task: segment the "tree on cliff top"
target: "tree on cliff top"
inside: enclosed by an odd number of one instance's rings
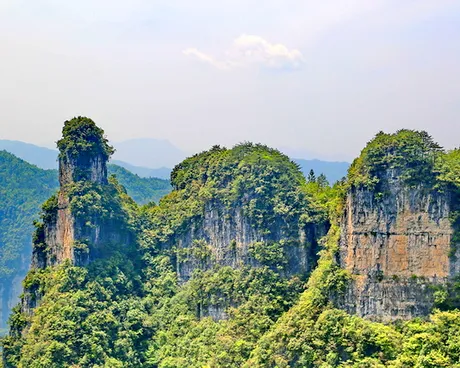
[[[80,116],[65,122],[62,132],[62,138],[57,143],[60,153],[61,158],[67,155],[75,159],[84,156],[89,156],[102,155],[107,161],[114,152],[113,147],[109,145],[107,138],[104,135],[104,130],[100,128],[89,118]]]
[[[409,185],[423,183],[433,184],[435,177],[435,163],[438,156],[443,153],[442,147],[434,141],[432,137],[425,131],[420,131],[403,129],[391,134],[380,132],[373,138],[361,152],[360,156],[353,162],[349,170],[348,178],[351,185],[357,186],[361,185],[372,187],[384,180],[388,170],[394,170],[402,180]]]

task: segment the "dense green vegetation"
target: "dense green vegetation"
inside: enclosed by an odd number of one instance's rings
[[[38,219],[41,204],[58,189],[58,174],[56,170],[43,170],[22,160],[7,152],[0,150],[0,283],[3,287],[3,314],[0,321],[0,326],[6,326],[9,310],[8,303],[18,297],[19,293],[17,282],[12,279],[22,279],[29,268],[32,241],[33,221]],[[171,188],[169,181],[153,178],[141,178],[116,165],[108,165],[108,175],[115,175],[117,179],[126,189],[129,195],[138,203],[142,205],[153,201],[157,202],[166,194],[170,192]]]
[[[425,132],[421,131],[405,130],[401,130],[393,134],[378,133],[374,139],[369,142],[360,155],[353,163],[349,171],[349,183],[355,185],[361,185],[374,186],[388,179],[381,176],[386,175],[390,172],[410,185],[416,185],[421,182],[429,183],[435,179],[435,172],[434,168],[438,156],[443,154],[442,148]]]
[[[3,313],[0,322],[2,328],[6,327],[9,310],[8,303],[18,297],[18,291],[14,290],[13,280],[17,278],[22,279],[25,275],[29,266],[31,250],[31,237],[33,229],[32,221],[37,217],[41,205],[56,189],[58,185],[56,171],[42,170],[19,159],[4,151],[0,151],[0,283],[3,289],[2,308]]]
[[[160,199],[170,192],[172,188],[168,180],[166,180],[155,178],[142,178],[119,166],[115,165],[108,165],[108,175],[115,175],[119,183],[125,187],[128,193],[138,204],[143,205],[153,201],[153,202],[158,203]]]
[[[104,131],[95,124],[91,119],[84,117],[78,117],[65,122],[62,132],[63,136],[57,143],[58,148],[60,152],[60,158],[68,156],[68,157],[76,160],[84,158],[96,157],[101,154],[106,161],[114,153],[114,149],[109,145],[108,141],[104,135]]]
[[[97,185],[81,180],[69,192],[74,213],[88,226],[99,219],[116,219],[122,229],[136,235],[128,244],[110,244],[100,258],[86,267],[75,267],[68,263],[52,268],[30,272],[25,281],[26,290],[34,290],[44,297],[31,316],[17,308],[11,318],[12,334],[3,341],[6,362],[12,367],[148,367],[152,368],[209,367],[301,367],[410,368],[460,367],[460,312],[445,304],[442,311],[435,310],[429,318],[388,325],[364,320],[336,308],[334,302],[345,290],[350,275],[337,264],[339,225],[345,191],[354,185],[375,188],[388,178],[381,173],[394,169],[409,187],[423,181],[437,191],[457,190],[460,176],[458,150],[446,153],[426,133],[403,130],[393,135],[381,133],[365,148],[350,170],[348,180],[331,186],[323,176],[316,177],[313,172],[306,181],[296,165],[279,152],[260,145],[244,144],[228,149],[217,146],[185,160],[173,170],[171,177],[174,190],[156,205],[152,203],[138,208],[113,177],[107,185]],[[205,239],[194,239],[189,248],[180,248],[177,238],[203,223],[205,212],[211,207],[228,217],[240,210],[254,229],[264,235],[264,241],[252,243],[248,248],[248,262],[232,267],[214,262],[212,251]],[[319,224],[330,230],[320,243],[317,266],[310,275],[286,273],[286,252],[300,230]],[[196,266],[189,280],[180,280],[177,272],[179,263],[194,260]],[[42,221],[52,215],[56,200],[51,199],[43,208]],[[281,229],[286,238],[272,242]]]
[[[216,147],[187,159],[175,167],[171,175],[171,183],[175,191],[160,201],[159,206],[152,208],[148,211],[149,225],[152,229],[149,235],[156,234],[144,240],[154,245],[159,241],[165,241],[171,235],[184,230],[191,220],[204,216],[205,205],[217,205],[228,211],[241,206],[244,214],[256,229],[264,232],[268,235],[279,230],[279,225],[288,232],[295,233],[302,222],[313,221],[317,216],[321,216],[321,209],[310,208],[305,187],[305,179],[296,165],[280,152],[261,145],[242,144],[230,149]],[[297,226],[289,230],[285,226],[294,222]]]
[[[19,159],[4,151],[0,151],[0,278],[6,278],[16,271],[18,259],[25,253],[21,250],[27,246],[31,247],[30,240],[33,220],[36,216],[41,205],[56,189],[58,185],[56,171],[42,170]]]

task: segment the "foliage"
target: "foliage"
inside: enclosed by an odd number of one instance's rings
[[[26,290],[37,290],[42,297],[38,306],[30,316],[17,307],[11,318],[12,334],[3,341],[5,359],[11,367],[144,367],[148,368],[209,367],[361,367],[423,368],[436,367],[460,367],[460,314],[449,301],[449,290],[440,289],[435,292],[436,302],[443,311],[436,311],[426,320],[417,319],[403,323],[386,325],[362,319],[335,308],[334,302],[344,294],[349,278],[348,272],[340,268],[337,261],[340,232],[338,220],[343,212],[344,196],[350,185],[381,186],[387,178],[382,172],[395,170],[409,186],[422,182],[439,191],[457,188],[458,152],[444,153],[424,132],[400,131],[394,135],[379,133],[350,168],[349,182],[338,182],[332,188],[324,177],[311,174],[308,182],[287,156],[261,145],[241,144],[229,150],[218,146],[187,159],[173,170],[171,179],[174,190],[157,204],[151,203],[139,208],[113,177],[107,185],[96,185],[86,181],[78,182],[66,188],[73,212],[90,231],[96,220],[117,225],[108,227],[111,234],[127,230],[137,235],[129,245],[107,244],[111,250],[85,268],[66,264],[30,272],[24,283]],[[236,210],[251,222],[252,229],[263,235],[263,239],[248,246],[248,262],[236,265],[213,263],[220,250],[211,248],[207,240],[193,232],[204,219],[204,213],[212,209],[222,216],[232,216]],[[309,225],[332,225],[321,242],[318,263],[312,274],[286,277],[287,255],[292,235]],[[43,205],[42,222],[53,221],[57,203],[55,196]],[[195,262],[189,278],[180,279],[177,270],[188,262]],[[190,247],[182,247],[177,238],[185,234],[191,238]],[[43,224],[37,223],[36,244],[41,242]],[[279,230],[286,234],[285,238],[276,241],[269,237]],[[78,242],[77,247],[85,247],[87,242]],[[228,247],[237,247],[235,240]]]
[[[54,172],[50,170],[42,170],[21,160],[3,150],[0,154],[0,279],[12,274],[16,268],[21,268],[20,257],[30,250],[30,235],[32,231],[32,221],[37,216],[40,205],[54,192],[57,185],[57,179]]]
[[[114,153],[114,149],[109,144],[104,135],[104,131],[100,128],[89,118],[79,116],[70,120],[65,122],[62,132],[62,138],[57,143],[60,153],[61,158],[69,157],[77,160],[83,157],[95,157],[101,154],[105,162]]]
[[[460,189],[460,148],[451,151],[439,157],[436,163],[436,170],[438,173],[437,180],[445,185],[449,185]]]
[[[436,163],[437,178],[438,184],[438,189],[443,190],[451,191],[451,220],[454,231],[451,243],[451,255],[454,259],[458,257],[457,253],[460,246],[460,149],[456,149],[441,155],[440,155]]]
[[[0,151],[0,283],[4,288],[4,297],[11,294],[13,299],[18,297],[12,287],[13,280],[16,278],[23,279],[26,273],[31,253],[33,223],[39,216],[41,204],[45,202],[41,211],[42,221],[51,221],[56,214],[57,204],[57,196],[51,196],[57,190],[59,185],[56,170],[44,170],[30,164],[4,151]],[[169,181],[153,178],[141,178],[115,165],[108,165],[108,174],[115,174],[122,185],[126,188],[127,193],[142,204],[158,200],[170,191]],[[3,313],[4,320],[0,321],[0,326],[6,326],[7,313]]]
[[[127,192],[137,204],[144,205],[150,202],[158,203],[160,199],[170,192],[172,188],[169,181],[156,178],[142,178],[119,166],[115,165],[108,165],[108,171],[109,175],[115,175],[118,182],[126,188]]]
[[[244,366],[249,367],[388,367],[396,368],[417,367],[423,368],[440,367],[458,367],[460,360],[460,335],[458,331],[460,320],[460,311],[442,312],[437,311],[430,317],[430,321],[416,319],[400,325],[386,325],[361,319],[334,308],[332,303],[333,295],[343,289],[348,276],[334,264],[334,253],[336,252],[337,228],[332,227],[326,247],[319,264],[309,279],[307,290],[303,293],[298,303],[279,319],[276,323],[258,342]]]
[[[46,292],[40,306],[31,317],[27,317],[30,327],[25,339],[19,342],[13,337],[6,338],[4,342],[5,356],[7,362],[18,367],[69,367],[74,366],[89,367],[138,366],[142,365],[143,359],[140,354],[150,327],[145,322],[145,306],[140,297],[142,293],[142,286],[134,262],[119,253],[107,259],[94,262],[87,269],[64,264],[47,273],[41,282],[46,284]],[[20,317],[19,310],[12,317],[13,326]],[[19,348],[21,352],[19,357],[10,351]]]
[[[416,185],[420,183],[427,183],[432,185],[435,179],[434,168],[437,157],[442,152],[442,148],[424,131],[404,130],[400,130],[394,134],[387,134],[380,131],[367,145],[362,151],[360,156],[353,162],[349,170],[348,179],[350,184],[356,186],[364,185],[372,188],[388,179],[389,171],[394,171],[393,175],[398,177],[409,185]]]
[[[3,295],[9,295],[13,293],[13,298],[18,296],[13,292],[12,283],[15,278],[23,278],[26,272],[31,252],[31,235],[33,231],[33,220],[37,217],[41,204],[56,190],[58,183],[55,171],[49,170],[43,170],[27,163],[4,151],[0,151],[0,283],[3,288]],[[6,326],[7,311],[5,309],[0,322],[1,327]]]
[[[203,217],[206,207],[223,207],[230,214],[233,209],[241,208],[245,217],[249,219],[253,227],[267,235],[281,231],[294,234],[298,232],[298,228],[286,225],[300,222],[300,216],[308,221],[320,218],[327,219],[321,206],[314,208],[309,204],[308,194],[305,187],[306,181],[299,169],[287,156],[265,146],[248,143],[238,145],[231,149],[214,146],[211,150],[203,152],[185,160],[174,168],[171,175],[171,182],[175,191],[161,200],[158,206],[147,209],[144,213],[144,223],[149,224],[148,238],[144,243],[146,248],[154,249],[158,242],[165,242],[174,234],[178,234],[194,221],[200,221]]]

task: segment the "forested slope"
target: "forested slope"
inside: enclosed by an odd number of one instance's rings
[[[352,166],[348,178],[331,187],[323,180],[305,179],[297,166],[281,153],[265,146],[247,143],[230,149],[217,146],[185,160],[172,171],[171,182],[174,190],[156,204],[136,206],[114,178],[106,181],[103,168],[110,149],[101,129],[87,118],[77,118],[65,123],[60,156],[62,172],[60,195],[44,205],[34,240],[34,267],[25,279],[23,303],[12,313],[10,334],[3,342],[6,367],[346,367],[460,367],[460,313],[457,309],[459,282],[455,270],[459,223],[460,167],[458,150],[445,152],[424,132],[400,131],[395,134],[380,134],[372,140]],[[411,244],[413,237],[389,245],[373,241],[374,229],[368,229],[359,242],[343,234],[351,204],[349,198],[364,191],[367,199],[354,208],[362,221],[379,221],[368,208],[399,213],[399,206],[404,206],[404,214],[423,214],[419,221],[422,225],[427,213],[448,214],[449,226],[429,229],[430,236],[442,230],[447,243],[417,242],[419,249],[438,247],[448,253],[441,259],[430,259],[444,267],[453,267],[452,274],[431,278],[415,275],[406,280],[397,274],[389,274],[380,261],[364,276],[358,266],[348,266],[354,256],[345,250],[363,247],[370,252],[369,259],[374,260],[378,250],[397,243],[404,249]],[[356,295],[354,285],[367,276],[377,290],[379,283],[422,283],[431,303],[429,312],[412,319],[402,313],[398,322],[385,324],[378,320],[390,312],[384,308],[370,318],[347,313],[348,296]],[[439,202],[429,202],[421,211],[415,194],[408,206],[391,198],[414,190],[440,196],[445,208],[431,209]],[[57,231],[65,223],[70,224],[74,236],[68,239]],[[62,253],[57,238],[70,251]],[[400,294],[401,301],[411,296]]]
[[[21,282],[28,270],[32,248],[33,221],[37,220],[42,203],[54,193],[59,187],[57,170],[44,170],[28,163],[5,151],[0,151],[0,327],[5,330],[8,316],[18,297],[21,292]],[[127,190],[134,200],[141,204],[145,204],[151,201],[157,201],[171,190],[169,181],[153,178],[141,178],[116,165],[109,165],[108,170],[110,175],[114,174]]]

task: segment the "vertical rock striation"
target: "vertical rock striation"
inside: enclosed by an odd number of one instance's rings
[[[169,255],[181,285],[193,280],[195,275],[218,273],[224,267],[241,276],[253,270],[253,275],[266,273],[280,279],[305,279],[316,264],[319,239],[326,234],[329,224],[325,211],[314,205],[306,187],[306,181],[297,166],[281,153],[265,146],[249,144],[236,145],[233,149],[217,147],[189,158],[174,168],[171,178],[174,191],[160,202],[159,206],[151,209],[150,223],[144,232],[145,250],[154,254],[159,251]],[[225,309],[239,302],[232,299],[215,304],[207,303],[206,308],[200,307],[199,317],[209,315],[217,320],[223,318]]]
[[[449,219],[450,211],[450,195],[446,193],[426,192],[423,188],[409,189],[395,183],[392,192],[382,199],[376,199],[372,191],[364,189],[354,189],[348,193],[340,243],[340,262],[353,276],[352,286],[348,290],[346,305],[347,310],[360,316],[379,319],[405,319],[428,314],[433,305],[433,290],[429,285],[444,284],[458,272],[458,262],[453,261],[451,240],[454,232]]]
[[[113,151],[103,135],[103,131],[90,119],[79,117],[66,122],[63,129],[63,137],[58,143],[59,151],[59,178],[60,188],[58,193],[45,202],[42,209],[42,222],[37,222],[33,242],[33,247],[30,277],[26,277],[26,284],[21,304],[23,313],[30,314],[41,300],[40,282],[29,280],[37,271],[69,261],[74,266],[85,266],[92,260],[100,258],[109,253],[118,245],[128,244],[132,239],[126,220],[126,214],[121,205],[117,184],[109,183],[107,176],[107,162]]]
[[[32,260],[32,268],[43,268],[57,264],[61,264],[64,260],[69,260],[76,265],[85,265],[89,260],[89,249],[82,249],[81,244],[97,246],[100,240],[101,228],[101,221],[93,217],[91,228],[86,228],[84,222],[89,219],[79,219],[71,209],[71,196],[77,196],[81,193],[75,193],[77,184],[79,189],[84,185],[91,185],[100,186],[107,185],[107,164],[109,157],[104,146],[105,142],[103,137],[99,137],[100,142],[96,139],[97,129],[93,122],[87,121],[88,128],[96,130],[95,136],[83,137],[75,137],[76,131],[60,140],[59,173],[60,190],[57,195],[57,203],[52,203],[53,207],[48,209],[49,213],[43,223],[42,229],[38,229],[40,241],[34,245]],[[64,144],[64,140],[68,140],[73,145],[77,139],[82,140],[88,145],[96,145],[90,150],[86,150],[82,147],[71,150]],[[65,123],[70,125],[73,121]]]
[[[206,203],[203,218],[193,220],[184,232],[173,236],[166,242],[160,245],[164,249],[176,249],[176,269],[181,283],[189,280],[196,269],[211,269],[216,266],[227,266],[237,269],[244,266],[259,267],[266,263],[263,256],[258,257],[257,252],[264,248],[271,247],[280,251],[280,259],[272,260],[273,266],[283,264],[282,274],[286,277],[308,274],[315,265],[319,248],[318,240],[327,233],[328,223],[310,224],[299,225],[299,216],[287,220],[282,216],[277,217],[271,225],[272,231],[267,232],[257,228],[244,211],[244,203],[229,210],[219,202]]]
[[[434,163],[439,154],[436,147],[425,133],[403,131],[391,136],[381,134],[364,150],[362,156],[352,169],[366,173],[376,185],[366,185],[353,183],[346,197],[345,211],[341,223],[341,232],[339,262],[352,275],[350,284],[342,302],[344,308],[351,313],[370,319],[388,321],[428,315],[435,304],[435,290],[446,288],[448,284],[459,272],[458,252],[454,237],[455,230],[452,222],[457,192],[446,187],[441,189],[437,184]],[[411,146],[411,139],[422,141]]]

